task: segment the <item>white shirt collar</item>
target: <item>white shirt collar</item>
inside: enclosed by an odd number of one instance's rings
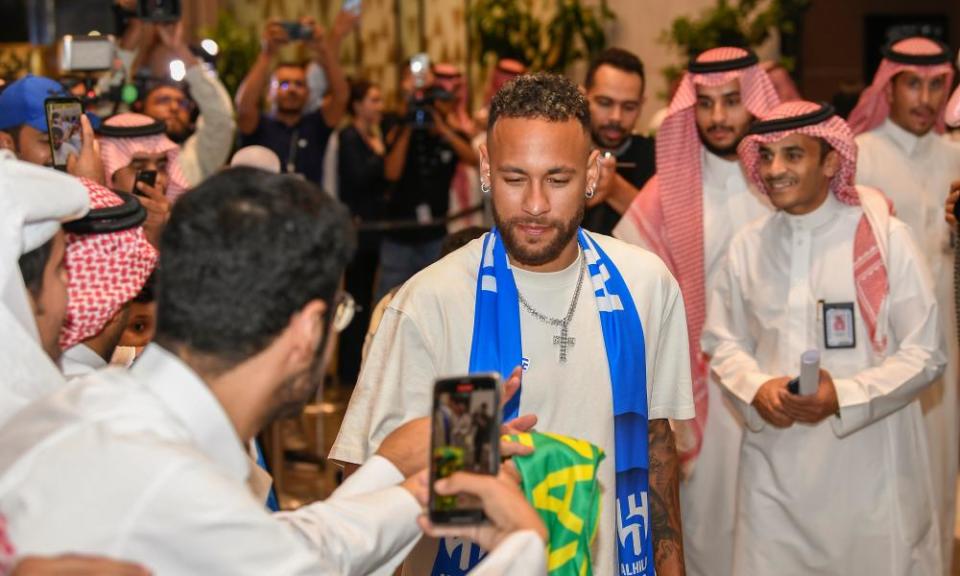
[[[64,351],[61,360],[61,365],[64,376],[70,378],[81,376],[105,367],[109,364],[88,346],[81,343],[75,345]]]
[[[185,425],[200,450],[238,481],[245,482],[250,472],[248,459],[243,445],[222,406],[199,376],[177,357],[156,344],[150,344],[130,370],[131,374],[154,394]]]
[[[908,156],[914,156],[920,146],[924,146],[930,139],[936,137],[935,132],[933,130],[922,136],[917,136],[899,126],[889,118],[886,118],[881,126],[881,131],[890,139]]]
[[[811,231],[824,225],[829,222],[834,218],[843,205],[836,198],[833,191],[829,192],[825,201],[816,209],[808,214],[798,215],[792,215],[782,211],[780,212],[789,226],[794,231]]]
[[[735,160],[728,160],[713,153],[701,145],[702,155],[703,179],[708,181],[719,187],[726,187],[732,179],[739,179],[741,176],[741,167],[739,161]]]

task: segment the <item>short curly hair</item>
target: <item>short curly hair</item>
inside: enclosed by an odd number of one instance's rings
[[[585,97],[571,80],[559,75],[542,73],[527,75],[521,75],[507,83],[496,93],[490,105],[488,125],[488,131],[492,131],[495,124],[500,118],[541,119],[551,122],[563,122],[573,119],[579,121],[586,131],[590,131],[590,118],[589,107]]]

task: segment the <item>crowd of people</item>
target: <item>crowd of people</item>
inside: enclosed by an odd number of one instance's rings
[[[690,60],[651,136],[635,133],[646,98],[645,66],[637,55],[617,47],[598,53],[579,82],[502,59],[493,70],[482,110],[469,111],[465,77],[455,66],[414,57],[403,67],[397,108],[386,111],[383,86],[344,74],[338,55],[361,16],[344,9],[328,29],[304,17],[297,33],[277,20],[264,25],[261,50],[233,98],[186,42],[182,24],[129,20],[117,44],[124,77],[139,79],[137,101],[106,115],[89,99],[80,118],[49,116],[47,103],[87,93],[58,79],[28,75],[0,86],[0,416],[0,574],[394,574],[538,574],[570,572],[610,575],[947,575],[951,569],[960,447],[957,222],[954,212],[960,193],[960,146],[946,132],[960,120],[953,51],[937,41],[917,36],[889,42],[876,75],[846,119],[829,104],[805,101],[779,68],[763,64],[747,47],[717,46]],[[327,500],[281,512],[256,438],[272,421],[299,414],[314,397],[336,354],[336,376],[354,391],[329,459],[344,466],[345,479]],[[517,466],[485,474],[498,408],[506,435],[538,430],[602,449],[596,536],[588,549],[552,546],[550,517],[579,535],[586,520],[569,511],[574,488],[528,502]],[[504,376],[503,404],[450,396],[435,406],[434,383],[445,376],[493,372]],[[481,525],[435,525],[422,513],[430,490],[478,502],[488,519]],[[467,469],[429,486],[430,445],[439,441],[459,447]],[[502,458],[530,456],[533,445],[502,440]],[[283,48],[296,43],[309,61],[279,61]],[[181,81],[162,73],[172,56],[186,65]],[[801,378],[801,358],[818,358],[812,382]]]

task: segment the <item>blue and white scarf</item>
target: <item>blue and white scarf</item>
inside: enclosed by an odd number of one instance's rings
[[[648,501],[648,433],[645,344],[641,321],[625,281],[611,260],[585,231],[578,230],[578,241],[585,257],[599,312],[612,386],[614,412],[618,562],[620,576],[654,576]],[[469,372],[497,371],[508,376],[522,361],[519,302],[516,284],[499,232],[494,228],[484,239],[477,289]],[[432,576],[459,576],[467,573],[482,557],[477,547],[458,540],[447,539],[440,542]],[[504,421],[513,420],[519,413],[521,390],[504,406]]]

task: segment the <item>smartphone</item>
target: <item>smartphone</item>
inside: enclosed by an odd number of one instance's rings
[[[48,135],[53,166],[57,169],[65,171],[68,157],[72,154],[79,157],[82,145],[81,122],[80,118],[83,113],[83,106],[79,99],[71,97],[52,97],[46,99],[44,103],[48,130]]]
[[[151,187],[156,186],[157,170],[137,170],[133,188],[133,193],[142,196],[145,194],[139,190],[136,183],[142,182]]]
[[[310,27],[296,21],[283,21],[279,23],[285,30],[290,41],[299,41],[312,39],[313,35],[313,29]]]
[[[429,55],[425,53],[418,53],[411,57],[409,66],[414,82],[414,89],[421,90],[425,88],[427,84],[428,77],[430,70],[430,62]]]
[[[138,0],[138,9],[137,13],[139,19],[150,22],[175,22],[181,19],[181,4],[180,0]]]
[[[434,493],[434,483],[459,471],[495,475],[499,472],[500,402],[500,376],[494,373],[485,373],[436,380],[434,388],[431,449],[429,515],[431,521],[438,524],[472,524],[481,522],[485,519],[480,498],[467,494],[444,496]]]
[[[356,15],[360,15],[362,7],[362,1],[360,0],[343,0],[342,7],[343,12],[351,12]]]

